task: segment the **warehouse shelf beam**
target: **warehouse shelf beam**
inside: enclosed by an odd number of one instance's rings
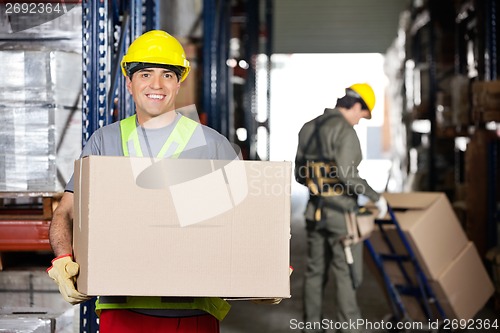
[[[432,191],[436,190],[437,179],[436,168],[436,113],[436,97],[438,86],[437,81],[436,58],[435,44],[436,42],[436,36],[434,24],[429,24],[428,32],[429,36],[428,60],[429,66],[429,101],[428,118],[430,122],[429,145],[429,171],[428,188]],[[431,6],[429,13],[430,17],[430,21],[434,22],[436,19],[435,9]]]
[[[225,1],[205,0],[203,4],[203,78],[202,87],[203,101],[203,110],[207,116],[207,124],[218,131],[222,134],[230,139],[234,134],[234,127],[232,102],[233,92],[230,80],[230,73],[227,61],[229,58],[229,47],[231,35],[230,23],[231,13],[231,4]]]
[[[207,124],[228,138],[231,142],[236,142],[242,147],[243,157],[254,160],[259,158],[257,151],[257,132],[259,125],[268,128],[268,121],[258,124],[256,119],[257,113],[257,56],[261,53],[259,47],[260,26],[259,1],[242,0],[234,2],[211,0],[203,0],[203,54],[202,99],[203,111],[207,117]],[[266,32],[272,33],[272,2],[267,0],[268,13],[266,13]],[[272,46],[268,42],[272,39],[268,36],[265,40],[267,48],[263,51],[268,57],[269,64],[265,71],[270,71]],[[233,69],[226,62],[232,57],[232,53],[239,53],[236,60],[238,64]],[[240,140],[236,135],[236,128],[244,128],[246,132],[246,138]],[[230,49],[230,43],[233,38],[239,41],[239,52]],[[268,76],[268,105],[270,95],[269,91],[270,79]]]
[[[272,60],[273,46],[274,48],[273,38],[274,32],[273,28],[274,16],[274,5],[273,0],[266,0],[265,16],[266,38],[265,53],[267,58],[266,79],[267,84],[266,95],[266,120],[265,124],[266,132],[266,159],[270,159],[270,129],[271,107],[271,80]]]
[[[492,248],[498,244],[498,225],[500,222],[500,213],[498,205],[499,197],[497,189],[499,178],[498,179],[499,162],[499,142],[496,140],[488,143],[487,152],[488,159],[487,164],[487,172],[488,176],[487,189],[487,216],[488,220],[487,229],[487,249]]]
[[[82,118],[83,124],[82,143],[85,144],[93,132],[98,128],[110,123],[111,118],[109,113],[106,109],[107,52],[108,40],[107,28],[108,12],[108,6],[106,1],[84,1],[82,3],[82,34],[83,43],[82,47],[83,73],[83,79]]]
[[[498,79],[497,78],[497,58],[498,54],[497,45],[497,1],[495,0],[486,0],[485,13],[486,18],[485,23],[485,34],[484,39],[485,43],[484,48],[484,81],[494,80]]]
[[[249,158],[253,160],[258,159],[257,148],[257,125],[256,120],[257,108],[256,75],[257,56],[259,53],[259,1],[245,1],[245,7],[246,21],[247,27],[245,45],[245,58],[249,66],[247,70],[246,78],[244,88],[243,104],[245,115],[245,119],[247,130],[247,146]]]

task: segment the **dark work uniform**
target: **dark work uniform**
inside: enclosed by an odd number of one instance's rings
[[[359,177],[358,168],[362,158],[359,140],[353,126],[349,124],[338,109],[325,109],[324,113],[318,117],[306,123],[299,132],[299,140],[295,163],[295,176],[298,183],[305,184],[305,167],[308,161],[330,160],[337,163],[337,174],[344,193],[343,195],[322,198],[323,204],[321,221],[314,221],[314,213],[317,207],[318,197],[310,196],[305,213],[307,227],[308,255],[307,268],[304,284],[304,322],[319,322],[323,319],[322,310],[323,289],[328,277],[328,271],[331,267],[335,276],[336,316],[335,320],[339,322],[347,322],[361,318],[355,292],[343,248],[340,239],[347,234],[344,213],[356,209],[357,205],[357,196],[362,193],[375,203],[379,198],[379,194],[372,189],[365,180]],[[362,242],[351,247],[354,258],[354,271],[359,282],[362,278]],[[321,332],[321,330],[305,330],[305,332]],[[348,329],[341,332],[350,332]]]

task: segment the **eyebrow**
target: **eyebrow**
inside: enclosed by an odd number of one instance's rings
[[[137,71],[138,72],[153,72],[153,68],[144,68]],[[160,68],[158,68],[163,70],[163,73],[171,73],[175,74],[175,72],[174,71],[169,69]]]

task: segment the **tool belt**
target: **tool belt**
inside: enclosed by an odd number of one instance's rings
[[[319,223],[322,219],[322,211],[324,204],[324,198],[329,197],[339,196],[344,194],[344,186],[339,179],[337,175],[338,173],[338,168],[335,162],[330,161],[326,162],[308,161],[306,167],[305,184],[308,188],[311,196],[316,197],[315,204],[316,202],[316,207],[314,215],[314,220]]]
[[[343,240],[344,245],[347,246],[360,242],[370,237],[371,234],[375,227],[374,217],[372,213],[367,209],[365,207],[361,207],[356,211],[345,212],[345,218],[347,230],[347,236]]]
[[[371,234],[375,226],[374,217],[370,211],[363,207],[362,207],[357,211],[350,211],[345,213],[345,219],[347,230],[347,235],[341,239],[347,264],[350,272],[353,288],[356,289],[360,286],[361,282],[357,277],[355,273],[353,253],[352,255],[351,246],[352,246],[370,237]]]
[[[334,162],[309,162],[308,160],[306,171],[306,183],[311,195],[326,197],[338,196],[344,194],[344,187],[337,176],[338,168]]]

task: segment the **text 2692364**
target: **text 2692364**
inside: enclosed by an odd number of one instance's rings
[[[35,3],[5,2],[5,14],[51,14],[55,13],[62,14],[66,12],[66,8],[62,4],[57,2]]]

